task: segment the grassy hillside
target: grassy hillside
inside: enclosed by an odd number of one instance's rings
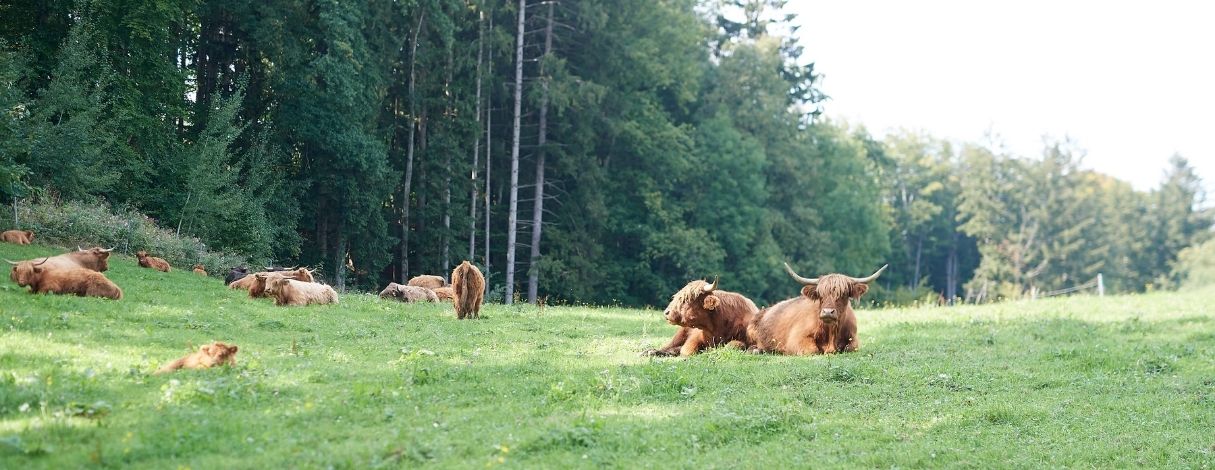
[[[6,279],[0,282],[0,466],[8,468],[71,468],[93,464],[139,468],[417,467],[422,464],[450,467],[855,467],[1215,466],[1215,290],[1098,299],[1085,297],[975,307],[860,311],[861,352],[827,357],[752,356],[736,351],[716,351],[687,360],[641,358],[638,351],[664,342],[673,331],[656,312],[609,308],[546,308],[487,306],[480,321],[456,321],[449,305],[403,305],[364,295],[346,295],[336,307],[278,308],[181,269],[169,274],[138,268],[132,258],[115,257],[107,274],[126,291],[124,301],[28,295]],[[159,365],[213,339],[239,344],[239,367],[150,376]],[[49,248],[0,245],[0,256],[21,259],[57,252]]]

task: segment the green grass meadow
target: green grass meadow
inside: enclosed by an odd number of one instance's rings
[[[366,294],[344,295],[337,306],[280,308],[179,268],[168,274],[138,267],[132,257],[114,256],[107,275],[125,290],[121,301],[27,293],[7,279],[0,281],[0,468],[120,467],[125,468],[549,468],[594,467],[642,468],[1105,467],[1204,468],[1215,466],[1215,290],[1098,298],[1087,296],[953,308],[859,310],[861,350],[852,354],[810,357],[759,356],[722,349],[688,359],[639,357],[640,350],[661,345],[674,331],[655,310],[589,307],[485,306],[480,320],[457,322],[450,304],[401,304]],[[239,345],[238,367],[149,375],[159,366],[215,339]],[[59,252],[54,248],[2,245],[0,256],[20,260]]]

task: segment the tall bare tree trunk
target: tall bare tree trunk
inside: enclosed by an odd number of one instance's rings
[[[511,172],[510,179],[506,267],[505,303],[509,305],[513,303],[514,287],[517,226],[519,156],[520,146],[520,139],[524,44],[526,0],[519,0],[514,91],[514,113],[512,129],[513,137],[511,156]]]
[[[420,31],[424,23],[425,11],[419,13],[418,25],[414,28],[411,47],[408,89],[409,109],[409,125],[406,169],[401,200],[402,209],[401,222],[401,237],[399,249],[399,278],[403,282],[409,278],[409,260],[410,208],[411,186],[413,174],[413,164],[415,148],[415,135],[417,123],[416,96],[415,92],[417,47]]]
[[[470,190],[470,216],[468,261],[475,262],[478,192],[477,179],[479,167],[480,139],[476,132],[474,134],[473,163],[471,167]],[[474,119],[477,124],[478,132],[480,128],[482,106],[481,100],[482,92],[482,66],[484,46],[484,12],[480,12],[478,19],[478,52],[476,68],[475,115]]]
[[[450,258],[451,230],[451,179],[452,174],[451,159],[451,152],[444,152],[444,182],[443,225],[441,258],[442,260],[441,269],[445,272],[451,268]],[[449,46],[447,51],[445,83],[444,88],[446,97],[452,96],[450,89],[452,78],[453,56],[453,47]],[[452,109],[452,100],[448,99],[446,118],[454,121]]]
[[[544,63],[552,49],[552,37],[554,2],[550,1],[548,5],[545,33],[543,57],[540,63],[539,77],[542,91],[539,107],[539,134],[538,138],[536,171],[533,207],[533,217],[528,275],[528,288],[527,299],[528,303],[535,304],[537,299],[538,287],[540,248],[542,231],[545,173],[547,133],[547,109],[549,97],[549,79],[545,76]]]
[[[487,290],[491,277],[491,253],[490,249],[491,231],[491,185],[492,127],[492,86],[486,90],[486,102],[485,151],[486,161],[484,201],[485,205],[484,254],[484,260],[486,283]],[[487,75],[493,79],[493,53],[492,44],[487,54]],[[492,38],[493,32],[493,18],[492,13],[489,17],[488,33]]]

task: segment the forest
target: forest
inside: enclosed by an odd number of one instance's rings
[[[763,305],[797,292],[780,266],[786,261],[803,274],[841,272],[862,276],[889,262],[872,299],[981,302],[1031,296],[1084,284],[1100,274],[1111,293],[1173,288],[1180,283],[1178,254],[1209,239],[1215,214],[1206,203],[1202,182],[1184,156],[1174,156],[1156,188],[1148,191],[1083,167],[1084,149],[1068,139],[1045,139],[1038,155],[1012,155],[992,142],[951,142],[917,130],[877,137],[862,127],[823,116],[832,100],[805,48],[829,48],[831,44],[801,44],[794,16],[783,10],[785,0],[226,0],[5,0],[0,3],[0,203],[15,205],[34,200],[101,202],[138,210],[164,226],[197,237],[213,248],[261,260],[318,267],[339,290],[369,290],[419,274],[444,274],[467,258],[486,272],[491,300],[658,306],[689,279],[721,276],[722,288],[744,292]]]

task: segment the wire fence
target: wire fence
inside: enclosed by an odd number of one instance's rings
[[[1090,289],[1095,289],[1098,296],[1104,296],[1104,289],[1103,274],[1099,273],[1094,279],[1079,285],[1040,293],[1034,290],[1032,297],[1035,298],[1057,296]]]

